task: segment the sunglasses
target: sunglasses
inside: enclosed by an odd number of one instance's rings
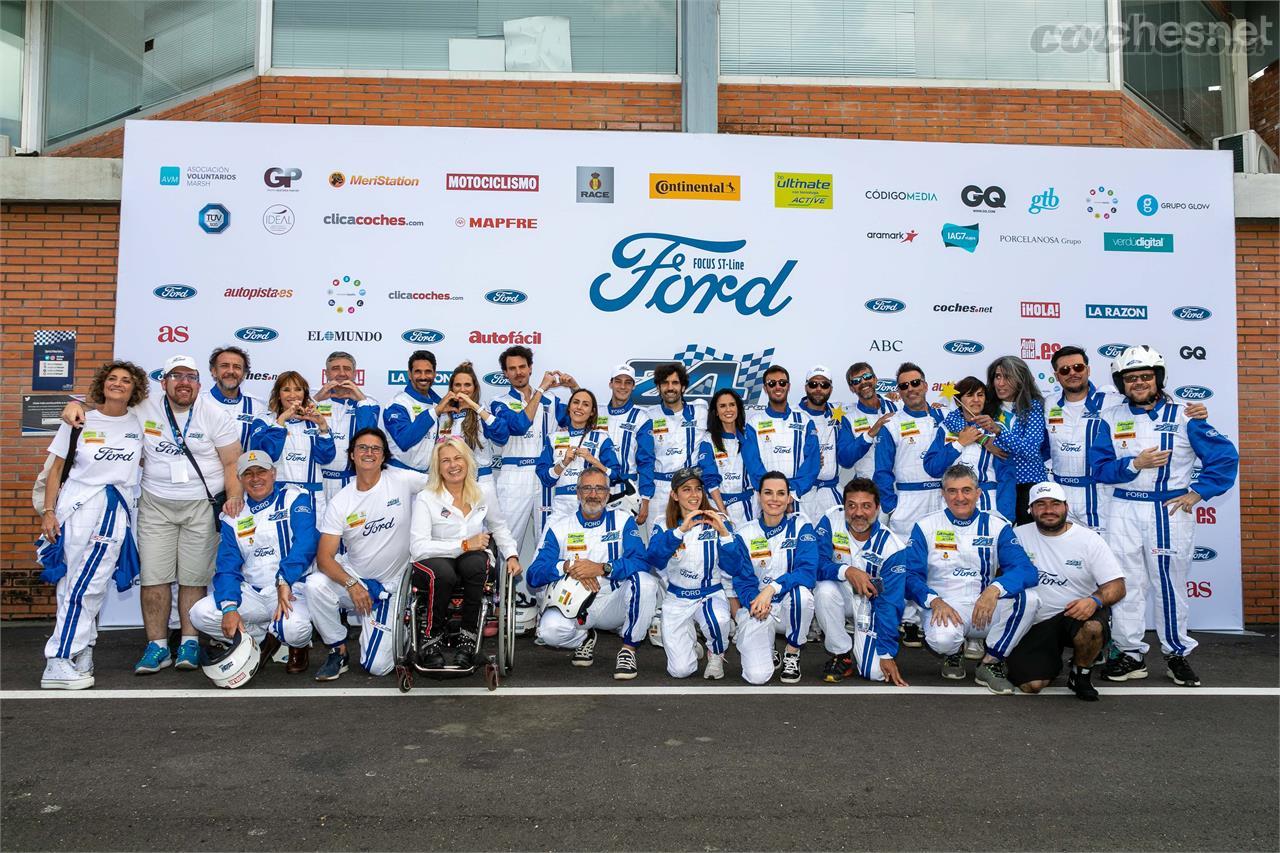
[[[805,384],[808,389],[820,389],[824,390],[829,389],[833,386],[830,382],[810,381]]]
[[[1150,383],[1155,381],[1155,376],[1154,372],[1148,372],[1144,373],[1130,373],[1122,376],[1122,380],[1125,384],[1140,383]]]
[[[900,391],[904,391],[910,388],[915,388],[924,384],[924,380],[920,379],[914,379],[909,381],[897,383],[897,387]]]
[[[789,380],[782,379],[778,380],[766,380],[765,385],[770,388],[781,387],[786,387],[790,385]]]
[[[868,381],[874,380],[876,377],[874,373],[870,372],[866,372],[858,376],[849,377],[847,381],[850,386]]]
[[[1084,373],[1088,368],[1088,366],[1084,364],[1061,365],[1056,371],[1060,376],[1067,376],[1072,373],[1079,374]]]

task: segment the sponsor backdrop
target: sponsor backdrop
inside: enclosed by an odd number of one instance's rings
[[[277,372],[296,367],[318,386],[326,354],[337,348],[355,353],[366,391],[385,402],[404,381],[405,358],[416,348],[431,348],[444,372],[470,358],[493,396],[504,389],[496,355],[511,342],[534,347],[537,371],[560,369],[605,395],[609,365],[630,361],[642,375],[675,358],[690,366],[695,397],[729,385],[756,400],[769,363],[789,367],[798,396],[805,369],[819,363],[837,371],[835,402],[848,398],[842,371],[855,360],[868,360],[886,380],[906,358],[923,365],[936,399],[946,400],[952,383],[1010,352],[1028,360],[1047,394],[1057,395],[1048,357],[1067,342],[1087,346],[1098,385],[1109,384],[1109,358],[1125,344],[1153,343],[1168,359],[1169,390],[1181,399],[1207,402],[1214,425],[1231,436],[1237,431],[1232,186],[1229,154],[1214,152],[1004,146],[704,135],[163,122],[127,123],[116,339],[118,353],[153,369],[179,351],[203,360],[216,344],[237,343],[252,353],[251,392],[265,398]],[[1193,573],[1193,628],[1241,627],[1237,497],[1234,492],[1199,511],[1198,552]],[[653,403],[652,383],[641,378],[637,394]]]

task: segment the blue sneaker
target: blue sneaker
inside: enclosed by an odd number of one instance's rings
[[[330,651],[325,661],[314,676],[316,681],[330,681],[337,680],[340,675],[348,671],[349,656],[344,652]]]
[[[189,640],[180,644],[174,665],[175,669],[182,670],[196,670],[200,668],[199,658],[200,656],[200,650],[198,642],[193,640]]]
[[[149,642],[142,657],[135,666],[134,671],[136,675],[143,675],[156,673],[163,669],[173,665],[173,658],[167,645]]]

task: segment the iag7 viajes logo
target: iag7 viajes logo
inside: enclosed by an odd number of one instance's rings
[[[781,297],[781,293],[798,260],[786,260],[774,274],[751,276],[746,261],[738,256],[747,244],[746,240],[714,241],[663,233],[645,232],[624,237],[614,246],[611,257],[615,270],[607,271],[594,278],[589,290],[590,301],[599,311],[612,312],[623,310],[648,292],[644,307],[670,314],[683,310],[693,301],[692,313],[702,314],[715,301],[729,303],[741,315],[774,316],[791,302],[791,296]],[[630,278],[623,276],[613,279],[614,271],[629,271]]]

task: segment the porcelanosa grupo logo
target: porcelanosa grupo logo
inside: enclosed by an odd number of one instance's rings
[[[355,314],[357,310],[364,307],[366,298],[368,294],[366,287],[360,278],[347,275],[343,275],[330,280],[327,290],[329,308],[339,314]]]
[[[624,310],[649,290],[644,306],[670,315],[690,307],[693,314],[703,314],[715,301],[728,303],[742,316],[757,314],[767,317],[776,315],[791,302],[791,297],[779,298],[787,279],[798,263],[795,259],[786,260],[775,274],[748,277],[747,262],[735,256],[748,244],[746,240],[715,241],[655,232],[643,232],[624,237],[614,247],[610,257],[617,271],[630,270],[632,278],[624,281],[620,288],[609,286],[613,271],[605,272],[595,278],[589,289],[590,302],[600,311],[613,312]],[[732,274],[719,275],[721,270]]]
[[[680,362],[689,374],[689,385],[684,395],[686,400],[709,400],[719,391],[725,389],[735,390],[744,400],[756,400],[763,387],[764,374],[770,366],[774,348],[766,348],[757,354],[753,353],[736,357],[713,347],[689,343],[685,348],[669,357],[632,359],[627,362],[635,371],[637,381],[631,400],[638,405],[657,405],[661,400],[652,373],[659,365]]]

